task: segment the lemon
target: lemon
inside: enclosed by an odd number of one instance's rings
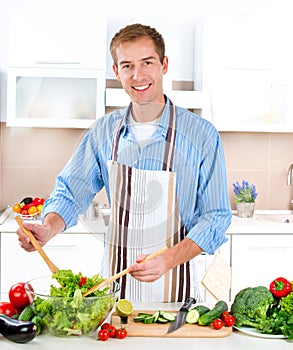
[[[130,316],[133,312],[133,305],[129,300],[125,299],[121,299],[117,301],[116,306],[116,312],[118,316],[122,317],[126,317]]]

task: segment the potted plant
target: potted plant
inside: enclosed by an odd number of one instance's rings
[[[238,181],[234,183],[233,184],[233,188],[235,195],[235,200],[237,212],[238,217],[248,218],[253,216],[255,205],[255,200],[258,194],[256,191],[256,187],[254,184],[250,184],[248,181],[244,180],[243,179],[241,185]]]

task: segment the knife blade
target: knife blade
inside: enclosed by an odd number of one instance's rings
[[[168,329],[167,334],[169,334],[177,330],[186,323],[186,316],[192,304],[196,303],[196,299],[192,297],[188,297],[190,298],[187,298],[181,308],[180,308],[178,313],[174,322],[171,323]]]

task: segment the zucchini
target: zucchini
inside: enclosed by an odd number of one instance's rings
[[[228,306],[226,302],[221,300],[222,301],[218,301],[213,308],[209,311],[203,314],[199,317],[198,324],[202,326],[207,326],[213,322],[216,318],[220,318],[223,312],[228,310]]]
[[[20,320],[25,321],[29,321],[33,319],[31,318],[33,318],[35,314],[33,309],[31,305],[29,303],[21,312],[18,318]]]

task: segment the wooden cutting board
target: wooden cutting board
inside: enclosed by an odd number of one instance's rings
[[[127,323],[122,323],[120,317],[114,312],[111,317],[111,324],[116,327],[122,326],[126,328],[128,336],[141,337],[169,337],[198,338],[218,338],[225,337],[231,334],[232,330],[232,327],[224,327],[219,330],[215,330],[210,326],[200,326],[197,324],[186,324],[173,333],[167,334],[168,326],[169,328],[170,323],[162,324],[159,323],[145,324],[141,322],[134,322],[133,318],[138,315],[139,312],[143,312],[152,314],[155,313],[155,310],[139,310],[134,312],[131,316],[127,318]]]

